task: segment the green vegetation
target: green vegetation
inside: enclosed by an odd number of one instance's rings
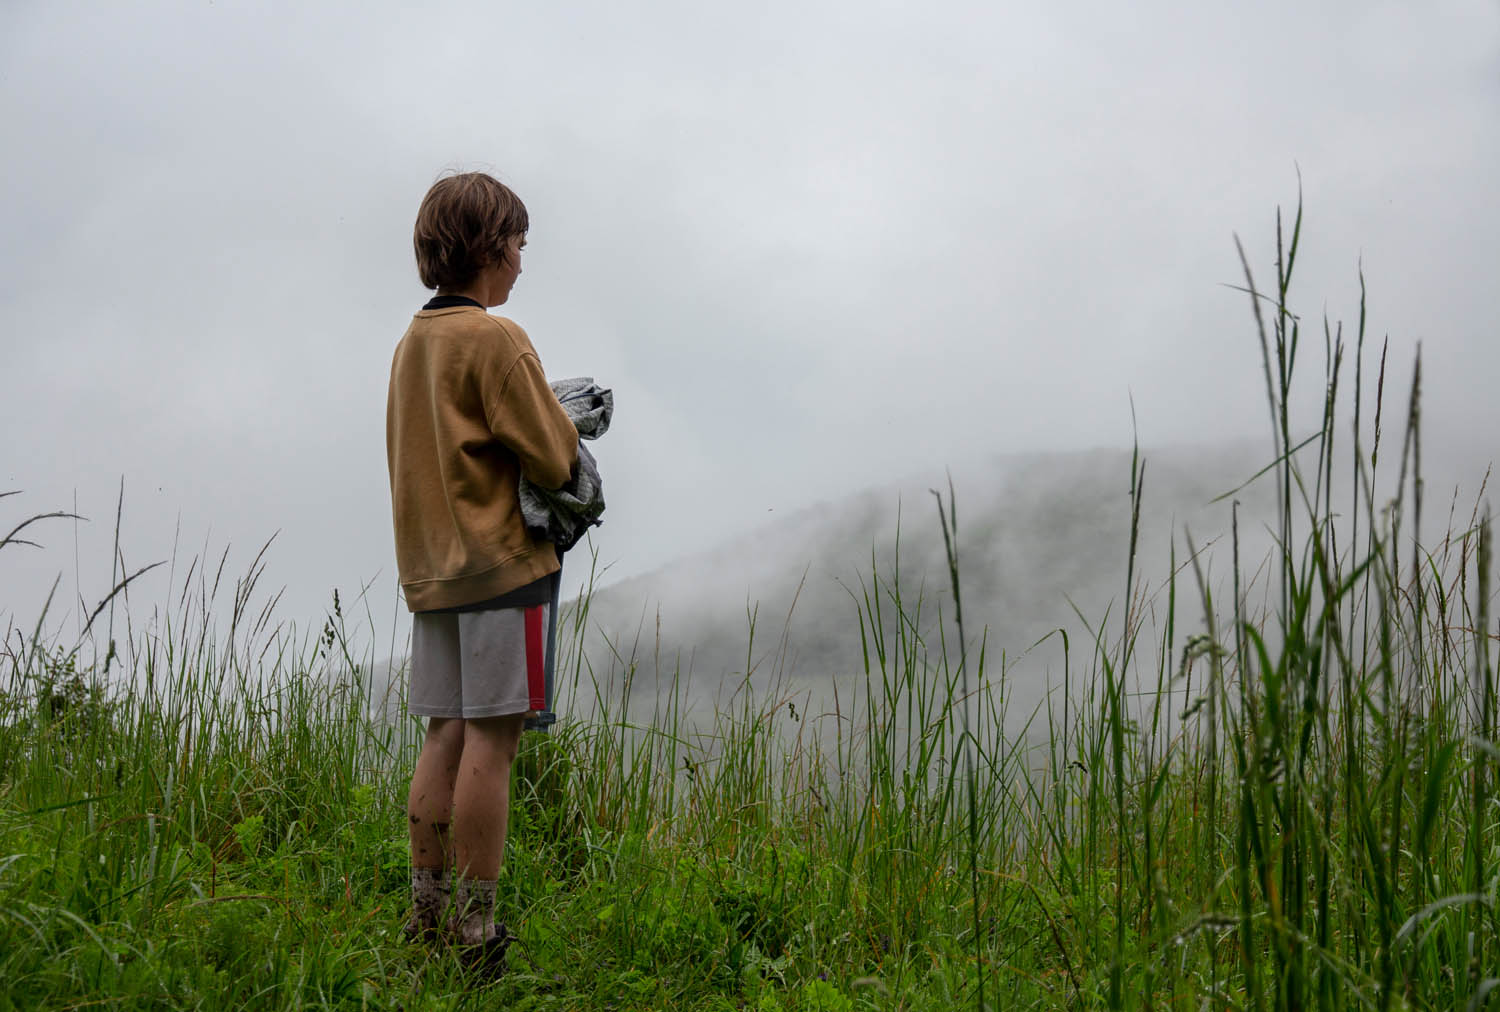
[[[965,638],[953,613],[937,643],[916,634],[926,601],[897,570],[873,572],[850,606],[865,648],[840,684],[857,683],[834,714],[808,714],[795,698],[738,687],[704,730],[684,723],[680,679],[658,694],[641,722],[633,667],[620,682],[592,683],[579,650],[588,597],[572,612],[570,668],[595,699],[591,717],[525,741],[500,902],[521,939],[508,976],[488,988],[467,981],[454,958],[400,940],[408,893],[403,806],[418,730],[371,696],[372,654],[351,645],[338,599],[320,636],[301,639],[252,602],[261,562],[231,588],[205,566],[174,582],[175,607],[142,622],[119,595],[101,606],[87,636],[9,630],[0,672],[0,1008],[799,1009],[1479,1009],[1500,1007],[1500,792],[1487,513],[1421,548],[1420,399],[1414,382],[1400,445],[1382,445],[1378,422],[1385,379],[1365,380],[1363,306],[1353,356],[1354,438],[1337,454],[1339,385],[1348,381],[1342,333],[1326,327],[1321,418],[1296,424],[1292,386],[1301,325],[1286,307],[1301,213],[1265,294],[1245,275],[1260,330],[1277,459],[1257,480],[1277,483],[1268,613],[1249,612],[1238,558],[1228,603],[1219,602],[1188,537],[1163,588],[1136,587],[1134,534],[1123,608],[1096,626],[1086,647],[1062,633],[1033,649],[1057,649],[1063,685],[1021,737],[1005,736],[1007,672],[982,634]],[[950,556],[948,610],[961,604],[962,517],[950,496],[938,502]],[[1129,474],[1134,519],[1149,506],[1145,461]],[[1396,460],[1393,502],[1373,491]]]

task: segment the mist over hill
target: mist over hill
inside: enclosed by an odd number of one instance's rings
[[[711,552],[597,590],[589,603],[581,692],[617,688],[626,672],[633,672],[636,713],[678,676],[695,708],[721,707],[744,686],[796,696],[800,707],[831,707],[835,690],[846,702],[865,681],[860,614],[864,610],[867,644],[873,637],[870,611],[877,599],[888,640],[901,628],[893,599],[897,590],[926,657],[936,665],[945,643],[955,667],[958,655],[951,586],[934,488],[947,492],[948,476],[934,470],[781,516]],[[1042,698],[1048,680],[1062,681],[1062,642],[1052,631],[1067,629],[1075,666],[1088,663],[1096,632],[1108,643],[1120,634],[1131,526],[1131,452],[1099,451],[995,457],[954,466],[962,604],[971,652],[984,640],[989,677],[1007,671],[1012,716],[1023,720]],[[1176,537],[1179,568],[1188,561],[1184,532],[1190,530],[1216,594],[1230,575],[1229,538],[1232,502],[1239,501],[1241,557],[1251,571],[1269,551],[1274,481],[1269,475],[1215,504],[1214,499],[1241,486],[1269,461],[1264,448],[1239,444],[1213,447],[1176,447],[1143,452],[1144,478],[1135,578],[1145,607],[1164,623],[1172,538]],[[1202,627],[1192,571],[1179,574],[1179,629]],[[1245,572],[1247,598],[1265,591]],[[569,566],[588,562],[576,552]]]

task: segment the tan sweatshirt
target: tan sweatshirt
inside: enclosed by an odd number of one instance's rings
[[[394,354],[388,398],[387,443],[398,573],[408,607],[414,612],[453,607],[493,598],[557,571],[559,564],[553,544],[533,540],[524,529],[517,492],[520,475],[549,490],[566,484],[577,461],[578,433],[548,384],[533,346],[519,325],[473,306],[418,311]]]

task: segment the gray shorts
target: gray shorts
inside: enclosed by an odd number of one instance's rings
[[[464,612],[418,612],[413,615],[412,652],[408,710],[415,715],[448,718],[478,718],[517,714],[534,715],[547,709],[546,658],[549,605]]]

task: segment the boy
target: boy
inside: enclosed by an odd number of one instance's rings
[[[443,178],[429,190],[418,212],[413,241],[421,281],[437,293],[416,315],[394,354],[388,399],[387,442],[398,572],[408,608],[414,611],[409,710],[430,719],[408,798],[413,913],[405,928],[408,937],[456,942],[476,961],[500,969],[510,936],[494,916],[496,885],[507,829],[510,772],[525,718],[534,709],[551,575],[560,567],[555,546],[528,536],[517,499],[520,477],[553,490],[567,483],[578,462],[578,432],[547,383],[535,351],[522,328],[485,310],[505,303],[518,275],[529,222],[525,207],[511,190],[484,173],[466,173]]]

